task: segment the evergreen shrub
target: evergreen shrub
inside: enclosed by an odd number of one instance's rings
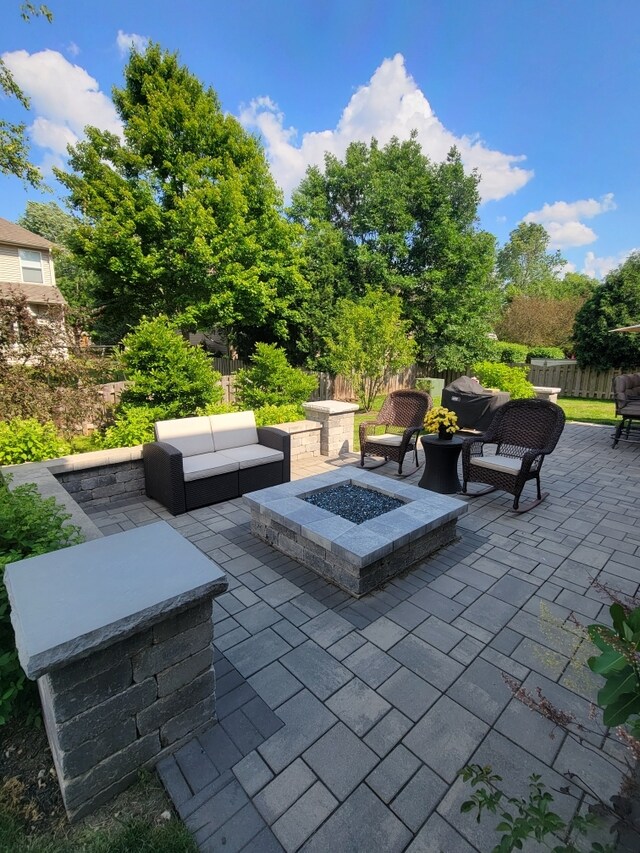
[[[241,409],[258,409],[264,406],[281,406],[306,402],[317,386],[317,378],[299,368],[292,367],[288,362],[285,352],[279,346],[259,342],[250,360],[252,367],[238,371],[236,382],[236,394],[237,402]]]

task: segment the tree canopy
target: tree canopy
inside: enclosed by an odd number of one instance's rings
[[[0,117],[0,173],[4,175],[13,175],[34,187],[42,188],[42,176],[39,169],[29,160],[29,145],[26,134],[27,126],[22,122],[15,124]],[[16,82],[14,77],[4,61],[0,56],[0,91],[10,98],[15,98],[25,109],[29,109],[29,100]],[[47,6],[28,3],[20,3],[20,10],[23,20],[28,21],[33,17],[42,16],[51,22],[52,16]]]
[[[610,329],[640,323],[640,252],[635,252],[619,267],[610,273],[577,314],[574,329],[575,353],[580,366],[604,370],[611,368],[636,369],[640,367],[640,334],[610,333]]]
[[[113,90],[113,100],[123,125],[123,139],[95,128],[86,128],[87,138],[70,151],[71,172],[55,171],[69,191],[71,204],[82,219],[72,238],[72,248],[97,275],[93,298],[104,307],[101,334],[117,340],[145,314],[179,316],[191,328],[219,327],[246,354],[257,340],[285,341],[291,324],[299,319],[297,305],[306,286],[298,268],[297,229],[282,216],[281,200],[259,143],[231,116],[223,113],[214,90],[208,89],[172,54],[152,43],[143,54],[134,50],[125,69],[124,87]]]
[[[394,139],[381,149],[376,141],[351,143],[343,161],[327,153],[323,171],[312,166],[293,196],[289,213],[292,219],[304,227],[306,272],[312,287],[307,322],[298,338],[312,360],[320,349],[319,340],[326,336],[338,299],[363,297],[368,286],[400,296],[422,358],[441,368],[464,366],[485,353],[492,315],[497,305],[497,287],[491,279],[495,256],[493,235],[477,230],[478,174],[465,175],[458,151],[452,149],[445,163],[432,164],[422,151],[414,133],[408,141]]]
[[[541,224],[520,222],[516,229],[511,232],[507,243],[498,251],[496,261],[496,272],[501,285],[505,290],[508,297],[518,294],[539,297],[554,297],[554,290],[559,284],[559,272],[566,263],[559,251],[547,252],[550,238],[545,228]]]

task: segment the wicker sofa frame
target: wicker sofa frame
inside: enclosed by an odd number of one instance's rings
[[[463,493],[473,497],[499,489],[514,495],[513,511],[524,512],[539,504],[549,493],[541,493],[540,472],[545,456],[554,451],[564,427],[565,417],[563,410],[556,404],[537,399],[533,400],[516,400],[505,403],[496,413],[487,431],[482,436],[465,439],[462,449]],[[490,466],[492,457],[484,455],[485,445],[495,445],[496,456],[521,462],[510,471],[472,464],[479,457],[484,457]],[[537,499],[522,507],[518,504],[526,481],[536,480]],[[469,482],[486,483],[490,488],[469,494],[467,487]]]
[[[390,460],[398,463],[398,475],[402,474],[403,461],[407,452],[414,451],[416,467],[418,463],[417,450],[417,438],[423,427],[425,417],[432,405],[432,400],[429,394],[422,391],[400,390],[389,393],[375,420],[362,422],[359,426],[359,433],[361,453],[361,467],[365,466],[365,456],[383,456],[383,461],[376,468]],[[376,434],[376,428],[385,427],[385,441],[376,441],[382,437]],[[386,438],[393,434],[393,439]],[[392,429],[396,433],[388,433]]]
[[[615,448],[619,441],[627,441],[636,442],[640,441],[640,424],[633,422],[640,422],[640,373],[624,374],[614,377],[613,386],[616,414],[622,419],[618,424],[614,433],[612,447]]]
[[[158,441],[144,445],[142,454],[145,474],[145,490],[147,496],[160,502],[175,516],[194,509],[238,497],[246,493],[290,481],[290,435],[286,432],[273,427],[257,427],[259,445],[283,452],[283,461],[272,462],[185,482],[182,452],[167,442]]]

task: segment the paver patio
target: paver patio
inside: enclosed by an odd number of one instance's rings
[[[242,498],[172,518],[157,502],[142,499],[90,513],[105,535],[164,518],[228,572],[229,589],[214,606],[218,723],[158,765],[160,775],[178,811],[204,851],[320,851],[487,852],[497,840],[491,816],[478,825],[473,816],[460,814],[460,804],[470,791],[455,775],[465,763],[492,764],[508,794],[526,795],[528,775],[537,771],[553,789],[570,785],[563,774],[569,771],[604,800],[619,788],[621,747],[589,720],[589,700],[595,694],[589,672],[568,667],[575,640],[559,627],[573,613],[584,623],[608,618],[606,597],[589,585],[594,577],[628,595],[636,595],[640,581],[640,446],[627,445],[611,450],[610,427],[568,424],[555,453],[543,465],[542,482],[550,498],[520,517],[510,511],[512,497],[500,492],[476,499],[458,525],[460,539],[380,590],[357,601],[251,535]],[[591,730],[582,746],[513,698],[502,673],[522,682],[533,693],[538,686],[558,707],[570,711]],[[355,457],[297,467],[295,479],[355,461]],[[558,792],[554,805],[566,816],[575,808],[576,799]],[[397,466],[391,462],[376,473],[394,477]],[[580,798],[578,783],[569,787]],[[420,470],[406,480],[419,480]]]

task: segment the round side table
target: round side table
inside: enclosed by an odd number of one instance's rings
[[[454,436],[449,440],[443,440],[434,435],[424,435],[419,438],[425,454],[425,467],[418,486],[422,488],[442,494],[453,494],[460,491],[461,485],[457,473],[457,461],[462,448],[463,440]]]

